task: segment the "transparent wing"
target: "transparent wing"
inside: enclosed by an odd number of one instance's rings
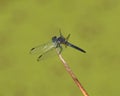
[[[36,54],[40,56],[38,57],[37,61],[41,61],[39,60],[43,58],[44,57],[46,56],[44,55],[49,55],[45,53],[50,53],[50,51],[54,49],[56,47],[55,42],[54,44],[51,40],[51,42],[49,42],[45,44],[40,45],[35,47],[30,50],[30,54]]]
[[[56,54],[55,48],[54,47],[50,50],[49,50],[46,52],[38,56],[37,61],[46,60],[55,56]]]

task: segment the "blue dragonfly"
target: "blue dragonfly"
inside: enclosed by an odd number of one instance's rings
[[[66,38],[62,35],[61,30],[59,30],[60,36],[58,37],[56,36],[52,37],[51,41],[50,41],[47,43],[34,47],[30,50],[30,54],[39,54],[39,56],[37,60],[38,61],[40,61],[43,56],[48,54],[45,53],[47,53],[53,49],[57,49],[57,50],[59,53],[59,55],[62,51],[63,50],[62,45],[65,45],[65,47],[69,46],[70,47],[77,49],[77,50],[82,52],[85,53],[86,53],[86,51],[76,46],[69,42],[68,41],[68,40],[70,36],[70,33]]]

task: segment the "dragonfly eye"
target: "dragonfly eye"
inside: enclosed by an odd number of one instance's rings
[[[53,38],[52,36],[52,40],[54,43],[57,39],[57,37],[55,35]]]

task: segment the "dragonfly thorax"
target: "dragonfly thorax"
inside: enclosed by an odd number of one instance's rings
[[[57,40],[57,42],[61,44],[65,44],[66,41],[64,37],[58,37]]]

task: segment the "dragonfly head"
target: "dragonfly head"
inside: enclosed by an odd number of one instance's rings
[[[53,36],[55,37],[52,37],[52,41],[55,42],[57,41],[57,36]]]

